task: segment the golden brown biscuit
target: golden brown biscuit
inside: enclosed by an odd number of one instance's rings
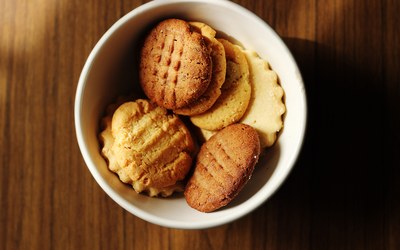
[[[103,143],[102,153],[108,161],[109,169],[119,175],[122,182],[131,184],[137,193],[146,192],[151,196],[169,196],[175,191],[183,191],[183,185],[179,182],[184,179],[190,168],[192,163],[192,159],[191,155],[194,150],[194,146],[192,138],[188,130],[181,120],[175,115],[169,115],[165,109],[145,100],[140,99],[134,102],[127,102],[118,107],[114,114],[105,118],[105,129],[100,133],[100,138]]]
[[[215,102],[221,94],[221,90],[220,89],[225,80],[226,70],[226,65],[225,50],[223,45],[215,38],[216,32],[209,26],[203,23],[199,22],[190,22],[191,27],[196,31],[202,34],[205,39],[206,43],[209,47],[211,52],[211,57],[213,66],[212,71],[212,75],[210,83],[205,93],[201,96],[194,102],[182,108],[174,110],[175,113],[183,115],[191,116],[203,113],[209,109]]]
[[[209,49],[206,44],[202,35],[192,31],[188,23],[182,20],[176,19],[168,19],[161,22],[152,29],[146,38],[141,52],[139,76],[141,85],[145,93],[149,98],[160,106],[170,109],[178,109],[188,105],[200,97],[205,92],[209,85],[211,79],[212,67],[212,63]]]
[[[272,146],[276,140],[277,134],[283,127],[283,123],[282,116],[285,112],[285,105],[283,102],[284,91],[278,82],[278,77],[276,73],[271,70],[267,62],[258,56],[256,52],[248,50],[243,50],[249,65],[250,73],[250,81],[252,85],[252,94],[249,106],[245,114],[242,118],[240,122],[250,125],[256,129],[260,135],[261,147],[263,148]]]
[[[193,175],[189,180],[184,193],[187,203],[193,208],[202,212],[211,212],[228,204],[239,192],[247,182],[251,176],[260,154],[260,144],[257,132],[250,126],[243,124],[232,124],[218,132],[202,145],[198,155]]]
[[[212,107],[204,113],[190,117],[191,121],[197,126],[203,129],[210,130],[219,130],[241,119],[247,108],[251,94],[251,88],[249,80],[249,70],[246,58],[239,47],[224,39],[217,39],[224,45],[227,63],[225,83],[221,87],[221,94],[220,96]]]

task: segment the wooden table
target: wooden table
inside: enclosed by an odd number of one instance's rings
[[[283,186],[269,201],[247,216],[227,225],[205,230],[184,230],[170,229],[147,223],[122,209],[104,193],[89,173],[79,151],[75,135],[73,111],[74,97],[80,72],[89,53],[103,33],[120,17],[147,1],[47,0],[0,0],[0,249],[297,249],[400,249],[400,14],[400,0],[297,0],[238,0],[234,1],[258,14],[279,33],[292,51],[302,70],[308,96],[309,118],[307,137],[300,157],[292,173]]]

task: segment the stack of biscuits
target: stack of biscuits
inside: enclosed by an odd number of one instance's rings
[[[112,106],[103,121],[103,129],[100,135],[103,155],[107,161],[109,169],[119,175],[120,180],[131,185],[139,193],[144,192],[151,196],[168,196],[177,191],[183,191],[187,202],[192,207],[203,212],[212,212],[228,204],[239,192],[249,179],[257,162],[262,149],[275,143],[277,132],[283,127],[282,116],[286,110],[282,101],[283,91],[279,84],[276,73],[271,70],[267,62],[263,60],[256,54],[217,36],[217,32],[208,25],[198,22],[189,22],[178,19],[167,19],[154,26],[146,36],[141,49],[139,71],[140,85],[147,98],[118,103]],[[199,151],[195,149],[195,133],[189,129],[180,118],[185,115],[199,131],[202,138]]]

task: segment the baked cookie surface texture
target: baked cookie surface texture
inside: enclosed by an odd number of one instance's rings
[[[169,109],[178,109],[188,105],[200,97],[207,89],[211,79],[212,69],[212,63],[209,49],[204,40],[203,36],[197,32],[192,31],[190,25],[185,21],[178,19],[167,19],[157,24],[146,37],[141,51],[139,73],[140,83],[147,97],[162,107]]]
[[[131,184],[135,191],[139,193],[145,192],[150,196],[169,196],[175,191],[183,191],[183,185],[181,182],[188,173],[192,163],[192,155],[194,151],[194,143],[189,131],[181,120],[175,115],[167,113],[167,110],[152,103],[146,100],[140,99],[133,102],[127,102],[118,107],[112,116],[105,117],[103,121],[104,129],[99,136],[103,144],[102,153],[107,160],[109,169],[117,174],[122,182]]]
[[[251,176],[260,154],[260,144],[258,134],[251,126],[243,124],[233,124],[221,130],[214,135],[206,142],[201,147],[197,157],[195,168],[193,174],[189,180],[184,192],[187,203],[193,208],[202,212],[212,212],[230,203],[243,187]]]
[[[272,146],[276,140],[277,134],[283,127],[283,117],[282,117],[286,110],[285,104],[283,102],[284,91],[278,82],[278,76],[274,71],[270,69],[268,62],[259,57],[256,52],[248,50],[243,50],[249,65],[250,73],[250,80],[252,87],[252,94],[249,106],[246,112],[240,122],[250,125],[256,129],[260,135],[261,145],[263,148]]]
[[[226,65],[225,50],[223,45],[215,37],[217,32],[209,26],[203,23],[199,22],[190,22],[191,27],[196,31],[202,34],[205,39],[206,43],[209,47],[211,51],[211,57],[213,66],[212,69],[212,75],[210,83],[205,93],[199,97],[196,101],[189,105],[180,109],[174,110],[174,112],[178,114],[190,116],[199,114],[203,113],[209,109],[215,102],[221,94],[221,87],[225,80],[226,70]]]
[[[235,45],[224,39],[218,39],[223,45],[225,49],[227,67],[226,68],[226,77],[221,89],[221,95],[210,109],[201,114],[193,116],[190,118],[193,124],[203,129],[210,130],[219,130],[227,126],[236,122],[241,119],[245,112],[249,103],[251,94],[251,88],[249,80],[249,70],[246,58],[239,46]]]

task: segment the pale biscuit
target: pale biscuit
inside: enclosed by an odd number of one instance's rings
[[[250,178],[260,154],[260,144],[258,134],[251,126],[243,124],[232,124],[218,132],[202,145],[197,157],[195,168],[193,174],[189,180],[184,192],[185,198],[189,206],[202,212],[211,212],[224,206],[232,201]]]
[[[201,96],[196,101],[189,105],[179,109],[174,110],[175,113],[183,115],[191,116],[203,113],[209,109],[215,102],[221,94],[221,90],[220,89],[225,80],[226,70],[226,64],[225,51],[224,47],[215,37],[216,31],[209,26],[203,23],[199,22],[190,22],[191,27],[196,31],[202,34],[205,39],[206,43],[209,47],[211,51],[211,57],[213,66],[212,69],[212,75],[210,83],[205,93]]]
[[[262,147],[268,147],[273,145],[276,140],[277,134],[283,127],[282,115],[284,114],[286,109],[283,100],[284,91],[278,82],[278,75],[272,70],[271,70],[267,62],[258,56],[254,51],[246,50],[242,50],[245,55],[249,65],[250,73],[250,81],[252,85],[252,93],[250,103],[246,112],[240,122],[250,125],[256,129],[259,133]]]
[[[225,81],[221,89],[222,94],[220,96],[212,107],[204,113],[190,117],[191,121],[198,127],[209,130],[219,130],[227,126],[240,120],[247,108],[251,94],[251,88],[249,80],[249,70],[246,58],[239,47],[224,39],[218,39],[223,45],[225,49],[227,64]]]
[[[183,191],[183,180],[189,171],[192,163],[192,155],[194,151],[194,144],[189,131],[180,119],[175,115],[169,115],[165,109],[154,104],[146,100],[139,99],[134,102],[127,102],[118,107],[112,116],[107,116],[104,120],[105,129],[100,133],[100,139],[103,143],[102,154],[108,161],[108,166],[110,170],[118,174],[122,182],[131,184],[135,191],[139,193],[146,192],[151,196],[169,196],[175,191]]]
[[[139,75],[141,85],[145,93],[149,98],[160,106],[170,109],[178,109],[188,105],[199,98],[207,89],[211,80],[212,68],[212,63],[209,49],[206,44],[202,35],[192,31],[188,23],[182,20],[176,19],[168,19],[159,23],[150,31],[145,40],[141,51]]]

